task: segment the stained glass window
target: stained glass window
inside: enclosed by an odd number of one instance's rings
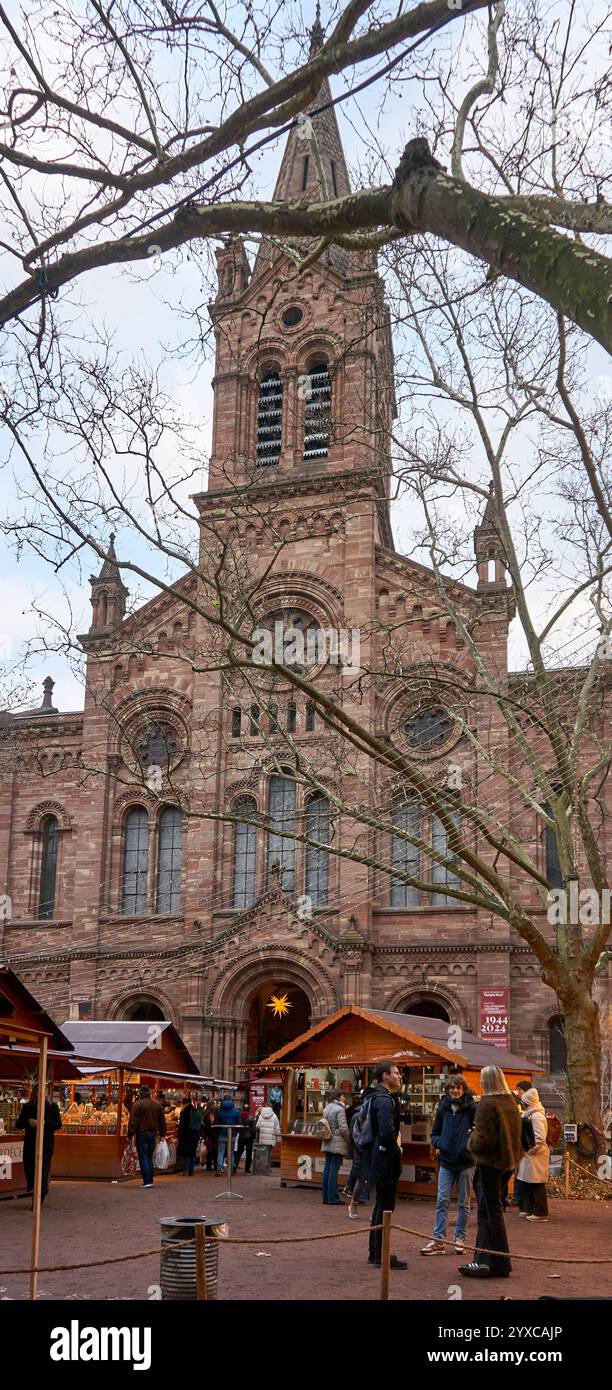
[[[420,873],[420,848],[412,844],[400,834],[393,834],[392,845],[392,866],[403,873],[418,877]],[[395,804],[392,813],[393,824],[397,831],[410,834],[418,837],[421,833],[421,807],[415,802],[402,800]],[[392,877],[391,882],[391,905],[398,907],[407,907],[418,906],[420,902],[420,890],[399,877]]]
[[[293,839],[278,832],[295,832],[296,785],[289,777],[275,776],[270,778],[268,806],[270,829],[268,835],[268,881],[272,883],[272,866],[277,860],[280,870],[280,886],[285,893],[292,894],[294,890],[294,875],[295,843]]]
[[[181,811],[175,807],[166,807],[161,813],[159,820],[156,907],[159,914],[179,913],[181,904],[182,833],[183,819]]]
[[[404,731],[408,743],[412,748],[424,751],[434,751],[445,743],[451,731],[453,722],[449,715],[439,708],[420,711],[405,724]]]
[[[235,824],[233,875],[233,908],[244,909],[254,903],[256,888],[256,865],[257,825],[250,822],[256,816],[257,808],[255,800],[249,797],[243,797],[235,808],[236,813],[245,815],[249,820],[239,821]]]
[[[38,917],[42,919],[50,919],[54,916],[55,904],[57,867],[59,839],[59,830],[57,818],[53,816],[46,816],[42,824],[42,848],[39,905]]]
[[[457,873],[452,866],[453,856],[449,843],[449,836],[442,821],[434,815],[432,819],[432,847],[439,853],[445,855],[450,862],[440,863],[432,860],[432,879],[435,884],[439,884],[449,887],[458,887],[460,881]],[[432,905],[437,906],[454,905],[458,900],[444,892],[434,892],[432,896]],[[449,808],[448,815],[453,825],[459,830],[461,823],[460,810],[456,808]]]
[[[149,833],[148,812],[142,807],[133,807],[128,813],[125,820],[122,911],[127,915],[133,915],[145,913],[147,909],[147,888]]]
[[[328,904],[329,881],[329,852],[315,844],[307,844],[305,860],[305,892],[311,899],[314,906],[324,906]],[[330,807],[327,798],[322,795],[316,795],[309,800],[306,808],[305,827],[308,840],[312,839],[324,845],[330,842]]]

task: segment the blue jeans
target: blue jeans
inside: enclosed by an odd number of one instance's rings
[[[435,1215],[434,1240],[444,1240],[446,1236],[448,1212],[453,1184],[457,1183],[457,1206],[455,1240],[459,1240],[465,1238],[470,1212],[470,1203],[472,1187],[473,1169],[469,1168],[455,1171],[441,1163],[439,1169],[437,1202]]]
[[[218,1135],[217,1151],[216,1170],[217,1174],[222,1173],[227,1147],[227,1130]],[[235,1151],[236,1135],[236,1131],[232,1129],[232,1143]]]
[[[143,1184],[153,1184],[153,1157],[156,1141],[156,1133],[148,1131],[136,1135],[136,1144]]]
[[[322,1200],[324,1204],[335,1203],[341,1201],[338,1189],[338,1175],[342,1160],[342,1154],[326,1153],[323,1172],[322,1187]]]

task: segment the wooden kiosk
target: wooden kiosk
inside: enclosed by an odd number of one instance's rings
[[[0,1075],[3,1085],[3,1095],[12,1092],[12,1097],[3,1102],[0,1141],[0,1167],[3,1182],[2,1195],[26,1188],[23,1164],[23,1134],[13,1128],[21,1106],[20,1093],[36,1071],[38,1080],[37,1133],[35,1161],[31,1253],[30,1298],[36,1300],[38,1275],[35,1271],[39,1260],[44,1112],[49,1061],[71,1075],[71,1063],[65,1060],[65,1054],[71,1054],[71,1043],[8,966],[0,966]]]
[[[403,1085],[400,1100],[403,1115],[401,1131],[403,1166],[398,1192],[408,1195],[436,1195],[436,1164],[430,1150],[428,1120],[424,1097],[434,1093],[439,1099],[443,1070],[466,1065],[465,1055],[418,1035],[402,1015],[383,1014],[352,1005],[346,1006],[264,1060],[261,1067],[276,1067],[287,1075],[283,1104],[280,1177],[282,1186],[294,1181],[306,1186],[321,1186],[324,1161],[318,1124],[331,1090],[345,1090],[349,1100],[367,1084],[378,1060],[394,1060],[402,1073]],[[344,1160],[339,1173],[347,1178],[352,1160]]]
[[[507,1052],[460,1029],[461,1052],[448,1047],[449,1026],[444,1020],[351,1006],[343,1008],[264,1060],[260,1067],[274,1067],[286,1074],[281,1129],[281,1185],[296,1181],[306,1186],[321,1186],[324,1158],[317,1126],[332,1089],[345,1090],[351,1099],[370,1079],[377,1060],[394,1060],[402,1073],[401,1109],[402,1173],[398,1187],[399,1194],[436,1197],[437,1186],[437,1163],[431,1152],[430,1139],[433,1117],[449,1072],[459,1070],[476,1096],[480,1094],[480,1069],[488,1064],[502,1067],[511,1088],[521,1079],[530,1080],[539,1069],[526,1059]],[[352,1161],[344,1160],[339,1173],[347,1177]]]
[[[182,1094],[189,1090],[216,1086],[214,1078],[202,1076],[176,1029],[170,1022],[84,1020],[67,1022],[62,1026],[74,1049],[74,1058],[79,1066],[79,1078],[84,1087],[94,1085],[108,1094],[108,1110],[92,1114],[86,1106],[79,1112],[73,1104],[62,1113],[62,1129],[56,1136],[54,1167],[54,1177],[67,1179],[116,1179],[121,1173],[121,1162],[127,1141],[128,1113],[126,1090],[134,1092],[143,1083],[149,1084],[154,1095],[163,1087]]]

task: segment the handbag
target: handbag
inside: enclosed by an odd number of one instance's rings
[[[169,1164],[170,1157],[168,1145],[165,1139],[160,1139],[155,1148],[153,1156],[153,1166],[161,1171],[165,1170]]]
[[[128,1177],[134,1176],[138,1173],[139,1167],[137,1152],[130,1141],[124,1150],[121,1161],[121,1172],[123,1176]]]

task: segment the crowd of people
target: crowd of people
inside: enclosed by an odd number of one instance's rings
[[[456,1220],[453,1245],[455,1253],[464,1256],[473,1191],[476,1197],[477,1227],[471,1245],[476,1247],[474,1258],[459,1265],[460,1275],[470,1278],[506,1278],[512,1272],[504,1213],[511,1204],[530,1223],[548,1221],[546,1188],[549,1172],[548,1123],[536,1088],[522,1080],[512,1092],[500,1067],[488,1066],[481,1071],[482,1096],[477,1102],[462,1075],[451,1075],[436,1111],[431,1132],[431,1145],[438,1162],[438,1184],[433,1237],[420,1251],[424,1257],[448,1253],[447,1226],[452,1191],[456,1191]],[[324,1205],[341,1205],[348,1199],[348,1217],[356,1218],[358,1204],[368,1200],[370,1187],[374,1193],[368,1261],[380,1268],[381,1260],[383,1211],[393,1211],[402,1167],[399,1094],[402,1082],[397,1064],[385,1061],[375,1068],[375,1082],[348,1108],[346,1094],[334,1091],[322,1114],[322,1150],[325,1155],[321,1199]],[[342,1161],[351,1156],[351,1170],[343,1194],[339,1191],[338,1179]],[[407,1262],[391,1255],[391,1268],[406,1269]],[[508,1195],[511,1178],[515,1177],[511,1203]]]
[[[185,1096],[179,1114],[176,1159],[176,1171],[192,1176],[198,1165],[221,1176],[225,1163],[235,1174],[239,1169],[244,1154],[244,1173],[252,1173],[254,1143],[269,1150],[269,1158],[280,1136],[277,1102],[264,1103],[252,1116],[248,1105],[238,1106],[229,1093],[217,1103],[206,1101],[202,1103],[194,1096]],[[154,1155],[158,1141],[165,1139],[167,1129],[166,1116],[162,1103],[152,1095],[148,1086],[142,1085],[138,1098],[131,1107],[128,1128],[128,1140],[135,1144],[144,1188],[152,1188],[154,1181]],[[228,1136],[230,1132],[232,1149],[228,1154]]]

